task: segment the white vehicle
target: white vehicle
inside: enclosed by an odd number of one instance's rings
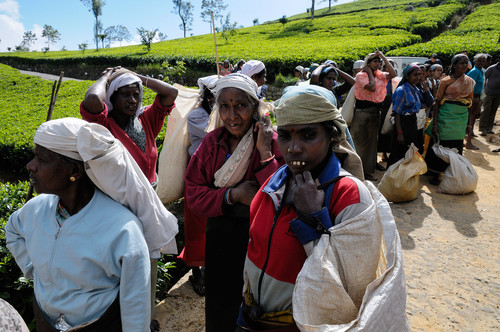
[[[404,69],[408,64],[416,62],[419,63],[423,63],[429,59],[424,57],[420,57],[400,56],[387,56],[388,59],[392,59],[395,63],[395,64],[394,68],[397,74],[401,77]]]

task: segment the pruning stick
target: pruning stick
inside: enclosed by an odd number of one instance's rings
[[[60,76],[58,81],[54,81],[52,88],[51,98],[47,115],[46,121],[49,121],[51,118],[57,97],[60,86],[64,75],[64,71],[61,71]],[[33,187],[31,183],[30,183],[26,197],[26,202],[28,202],[33,196]]]
[[[214,16],[213,11],[211,11],[212,27],[213,31],[215,48],[216,60],[216,65],[218,78],[220,78],[219,61],[218,54],[216,37],[215,26]]]

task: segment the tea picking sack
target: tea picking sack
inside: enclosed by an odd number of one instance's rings
[[[174,87],[178,89],[178,95],[175,102],[176,106],[172,111],[168,118],[166,132],[162,150],[159,157],[157,193],[164,205],[183,197],[185,172],[189,158],[188,149],[190,145],[187,129],[187,121],[189,113],[194,109],[199,100],[199,90],[191,89],[185,87],[174,83]]]
[[[451,149],[435,143],[432,148],[437,156],[450,164],[445,171],[443,178],[439,186],[438,191],[442,193],[453,194],[466,194],[472,192],[477,188],[478,176],[471,163],[466,158],[459,154],[455,148]]]
[[[404,273],[402,260],[403,256],[399,235],[389,204],[370,181],[363,182],[370,191],[374,202],[359,215],[330,228],[331,235],[327,234],[322,235],[304,264],[297,278],[292,298],[293,318],[301,331],[335,332],[346,331],[395,331],[399,332],[410,331],[406,314],[406,298]]]
[[[418,148],[412,143],[406,153],[405,157],[390,166],[387,170],[378,186],[378,188],[387,200],[391,202],[401,202],[413,200],[417,198],[419,186],[419,176],[427,172],[427,165],[421,156],[418,152]]]

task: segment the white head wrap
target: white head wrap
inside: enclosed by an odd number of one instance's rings
[[[363,67],[364,63],[364,61],[362,60],[358,60],[356,61],[355,61],[353,65],[353,69],[358,69]]]
[[[212,75],[208,76],[199,78],[197,82],[199,87],[201,93],[205,88],[207,88],[211,90],[215,88],[218,77],[217,75]]]
[[[158,258],[160,250],[164,253],[177,253],[175,237],[178,231],[177,219],[164,206],[147,179],[133,158],[124,146],[104,126],[75,118],[65,118],[44,122],[35,133],[34,143],[44,147],[59,154],[84,162],[85,171],[94,184],[102,191],[131,210],[141,222],[145,239],[148,246],[151,258]]]
[[[109,111],[113,110],[113,105],[110,100],[113,93],[117,91],[119,88],[133,84],[138,83],[139,89],[139,101],[138,106],[136,112],[136,116],[139,116],[142,111],[143,88],[141,79],[136,75],[129,71],[128,71],[118,76],[113,80],[111,82],[106,92],[105,102],[107,106]]]
[[[217,81],[215,89],[213,91],[216,103],[213,110],[210,115],[210,119],[206,131],[209,132],[216,128],[223,126],[222,120],[220,118],[218,108],[218,99],[222,90],[226,88],[236,88],[245,92],[259,104],[258,111],[261,116],[267,112],[272,111],[273,107],[271,104],[259,100],[257,93],[258,88],[256,83],[249,76],[238,73],[234,73],[222,77]]]
[[[265,69],[265,67],[264,63],[258,60],[249,60],[249,61],[245,63],[242,67],[241,72],[241,74],[247,75],[248,77],[252,77],[253,75],[258,73]]]

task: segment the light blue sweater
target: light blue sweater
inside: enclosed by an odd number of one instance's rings
[[[26,203],[24,207],[12,214],[5,228],[8,248],[12,253],[25,276],[34,280],[34,290],[38,304],[53,324],[60,314],[64,314],[66,321],[73,327],[99,318],[120,294],[120,306],[123,331],[149,331],[150,313],[150,266],[147,246],[143,236],[140,222],[129,210],[97,189],[93,197],[83,209],[69,218],[59,227],[55,217],[59,198],[54,195],[42,194]]]

